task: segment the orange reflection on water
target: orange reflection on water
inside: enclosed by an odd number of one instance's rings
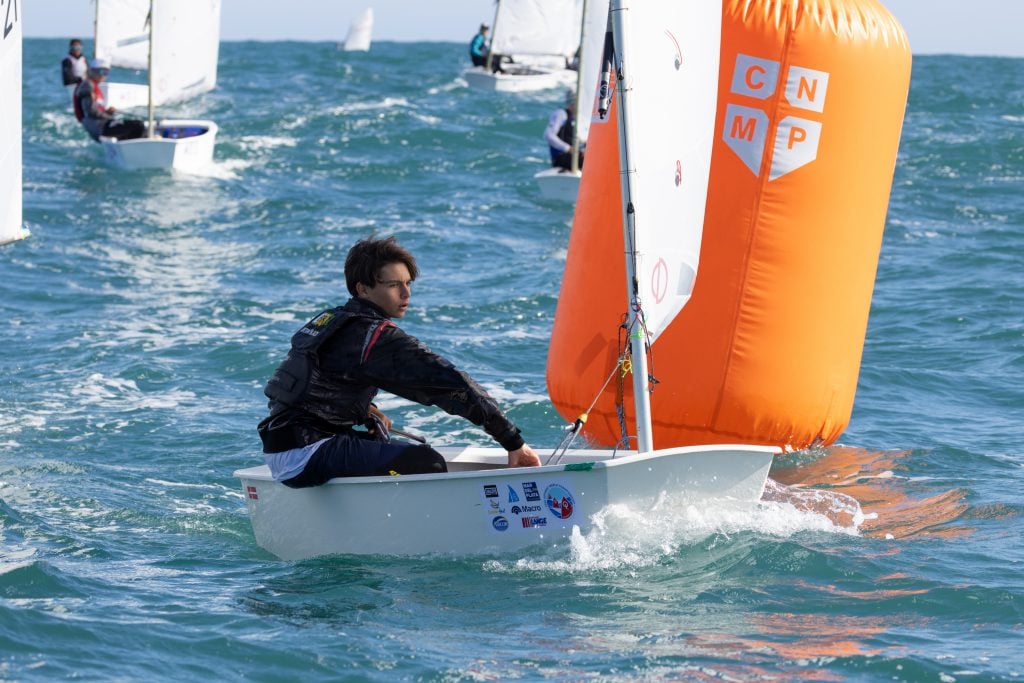
[[[866,518],[859,528],[863,534],[872,537],[910,538],[922,536],[952,538],[971,533],[974,529],[964,526],[950,526],[951,522],[961,517],[968,508],[965,490],[951,489],[921,498],[911,498],[908,488],[923,486],[920,482],[912,482],[898,474],[903,468],[900,461],[909,455],[909,451],[878,451],[842,446],[835,446],[825,449],[781,456],[772,469],[771,478],[785,485],[833,490],[853,497],[858,501]]]
[[[842,675],[827,668],[832,658],[853,657],[869,657],[893,653],[894,648],[882,648],[866,644],[888,628],[901,625],[896,619],[885,620],[876,616],[850,616],[785,613],[766,614],[753,612],[749,617],[749,630],[762,636],[730,634],[711,632],[692,634],[685,639],[691,651],[719,657],[725,656],[743,662],[746,669],[743,673],[744,679],[786,680],[785,676],[779,678],[780,670],[793,672],[785,663],[798,667],[800,680],[830,681],[843,679]]]
[[[753,622],[762,632],[787,639],[773,640],[748,639],[748,648],[766,648],[791,661],[806,660],[811,661],[828,657],[871,656],[881,654],[885,650],[867,645],[866,641],[876,636],[887,628],[878,617],[842,617],[826,615],[781,613],[777,614],[753,614]]]

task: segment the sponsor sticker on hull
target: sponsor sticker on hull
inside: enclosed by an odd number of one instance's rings
[[[512,483],[485,483],[480,486],[481,509],[489,529],[494,533],[532,532],[537,533],[549,528],[567,528],[572,525],[575,508],[575,496],[566,484],[559,482],[520,481]]]

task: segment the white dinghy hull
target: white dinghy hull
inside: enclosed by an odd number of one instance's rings
[[[666,492],[688,502],[725,500],[755,503],[761,497],[774,454],[779,450],[771,447],[715,445],[667,449],[644,455],[629,453],[613,458],[608,450],[581,450],[565,456],[559,464],[527,468],[506,468],[507,453],[493,448],[439,449],[450,463],[448,474],[339,478],[317,487],[292,489],[273,481],[266,465],[238,470],[257,544],[284,560],[299,560],[322,555],[345,554],[362,555],[497,554],[530,546],[553,546],[566,542],[575,526],[584,534],[592,529],[594,515],[610,504],[623,504],[635,509],[649,508]]]
[[[542,197],[546,199],[570,202],[575,202],[578,192],[582,175],[581,170],[576,172],[554,167],[537,173],[534,176],[539,188]]]
[[[163,120],[156,125],[160,137],[131,139],[122,141],[105,137],[100,138],[107,161],[116,167],[128,170],[153,169],[175,170],[186,172],[198,171],[212,163],[213,154],[218,127],[214,122],[205,120]]]
[[[490,91],[509,92],[523,92],[543,90],[552,88],[569,86],[575,83],[576,72],[567,70],[548,70],[529,67],[525,67],[517,71],[512,71],[506,67],[506,73],[493,73],[482,67],[474,67],[463,72],[463,76],[471,88]]]

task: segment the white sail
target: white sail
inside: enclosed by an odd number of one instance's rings
[[[586,0],[580,42],[580,58],[578,67],[580,79],[580,84],[577,96],[575,130],[580,141],[587,141],[592,115],[593,105],[599,79],[599,73],[602,61],[608,14],[609,0]]]
[[[371,43],[373,24],[373,13],[372,8],[366,8],[356,19],[350,26],[344,45],[345,51],[369,51]]]
[[[149,14],[149,0],[96,0],[95,31],[95,57],[109,60],[113,66],[141,70],[146,69],[148,64],[149,34],[148,18]]]
[[[720,0],[704,0],[700,2],[636,3],[628,7],[629,36],[625,36],[628,100],[629,159],[635,173],[631,183],[629,200],[635,208],[636,279],[651,343],[666,329],[691,296],[698,265],[711,160],[717,100],[722,9]]]
[[[153,11],[160,14],[160,20],[155,27],[153,60],[159,73],[154,82],[153,102],[157,105],[184,100],[213,89],[216,84],[219,47],[220,0],[154,0]],[[113,66],[143,70],[148,69],[150,43],[150,0],[97,0],[95,33],[96,57],[109,59]],[[134,84],[108,83],[108,103],[121,107],[144,105],[147,97],[143,87]]]
[[[556,55],[571,58],[579,45],[582,10],[582,0],[501,0],[494,21],[494,32],[490,50],[497,55]]]
[[[155,104],[181,101],[213,89],[216,84],[219,49],[220,0],[153,0],[153,24],[152,73],[150,79]]]
[[[21,18],[19,14],[11,13],[0,18],[6,20],[0,35],[0,92],[5,93],[0,99],[0,188],[0,245],[26,236],[22,226],[22,36]]]

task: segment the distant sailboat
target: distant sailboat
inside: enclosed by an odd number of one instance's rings
[[[210,46],[207,37],[219,35],[219,16],[220,0],[145,0],[149,5],[147,26],[148,76],[148,137],[124,140],[106,137],[100,138],[107,160],[116,166],[130,170],[147,168],[170,169],[185,171],[196,170],[211,163],[218,126],[214,122],[206,120],[156,120],[155,111],[157,104],[179,101],[210,89],[216,84],[216,69],[209,71]],[[212,54],[216,55],[217,47],[213,46]]]
[[[344,51],[369,51],[371,44],[374,17],[372,8],[366,8],[351,24],[346,38],[344,44]]]
[[[556,448],[541,467],[508,468],[506,451],[490,448],[440,448],[450,471],[442,474],[336,478],[317,488],[293,489],[273,480],[266,465],[238,470],[257,543],[283,559],[293,560],[328,554],[373,554],[480,553],[565,543],[576,533],[594,530],[597,513],[613,504],[646,511],[667,493],[699,505],[725,500],[753,503],[761,498],[776,448],[751,445],[704,445],[655,449],[652,436],[646,351],[686,302],[691,281],[680,283],[664,301],[641,301],[637,278],[653,255],[671,275],[696,274],[714,124],[720,47],[721,1],[692,3],[614,2],[613,6],[615,70],[624,80],[604,125],[617,126],[621,160],[605,148],[597,156],[608,165],[600,171],[622,175],[622,225],[629,276],[618,282],[612,305],[629,312],[626,348],[607,358],[608,380],[632,374],[636,444],[623,437],[616,450]],[[694,111],[688,125],[652,127],[667,100]],[[601,330],[596,321],[573,330],[575,343],[586,348]],[[592,255],[587,267],[624,256],[620,247]],[[574,296],[561,296],[557,316],[573,305]],[[653,170],[641,178],[633,171],[638,161]],[[676,181],[677,162],[694,172]],[[607,388],[587,382],[584,390],[600,395]],[[686,50],[687,60],[678,60],[676,37]],[[570,251],[588,248],[570,239]],[[634,72],[643,74],[631,92]],[[634,204],[643,212],[642,220],[633,215]],[[678,350],[668,346],[660,350],[668,355]]]
[[[587,139],[593,112],[593,107],[604,50],[609,0],[584,0],[584,5],[575,96],[573,138],[570,151],[572,166],[568,170],[555,167],[536,173],[535,177],[543,198],[575,202],[582,174],[579,164],[579,150]]]
[[[181,78],[172,75],[175,84],[156,88],[153,102],[155,106],[186,100],[213,89],[216,85],[219,47],[221,0],[181,0],[175,4],[173,15],[163,20],[166,25],[160,28],[160,38],[173,41],[159,58],[164,69],[183,74]],[[149,69],[150,18],[150,0],[96,0],[95,30],[95,57],[109,60],[112,66],[138,70]],[[108,82],[103,84],[107,105],[120,109],[148,107],[149,102],[148,85],[142,84]]]
[[[576,72],[565,68],[579,46],[582,9],[582,0],[498,0],[493,25],[492,39],[487,63],[483,66],[468,69],[462,74],[471,88],[512,92],[541,90],[576,83]],[[512,63],[502,62],[500,72],[494,72],[492,59],[496,56],[511,57]]]
[[[0,16],[5,22],[4,30],[0,34],[0,90],[4,95],[0,100],[0,121],[4,122],[0,129],[0,246],[29,236],[22,224],[22,28],[19,13],[7,13],[6,17]]]

